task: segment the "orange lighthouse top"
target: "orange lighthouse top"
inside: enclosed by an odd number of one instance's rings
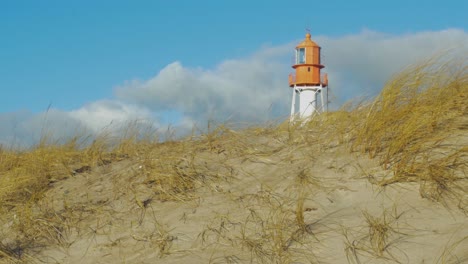
[[[314,47],[314,46],[318,47],[318,46],[315,42],[311,40],[311,34],[309,33],[306,34],[306,39],[300,43],[298,45],[296,48],[309,47]]]
[[[319,86],[326,87],[328,83],[327,77],[325,74],[322,79],[320,71],[324,67],[321,63],[321,47],[311,39],[311,34],[307,33],[304,40],[296,46],[295,62],[292,66],[295,70],[295,74],[289,74],[289,87],[300,86]]]

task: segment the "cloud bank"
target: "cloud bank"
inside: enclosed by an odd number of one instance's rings
[[[148,108],[154,111],[174,110],[179,112],[185,117],[198,121],[212,118],[220,120],[232,119],[239,120],[263,120],[270,114],[277,115],[281,114],[277,106],[284,106],[283,100],[289,93],[286,81],[288,68],[281,60],[290,50],[286,47],[267,48],[247,58],[226,60],[213,69],[198,69],[186,68],[179,62],[175,62],[168,65],[152,78],[144,82],[133,81],[116,89],[116,97],[121,100],[125,100]]]
[[[121,102],[117,100],[101,100],[85,105],[79,109],[68,112],[62,111],[58,109],[50,109],[42,113],[36,114],[26,111],[21,111],[14,113],[8,113],[0,114],[0,145],[6,147],[21,148],[36,144],[43,138],[53,142],[64,142],[75,136],[82,136],[97,135],[101,133],[112,133],[122,129],[122,125],[128,124],[132,122],[143,123],[154,125],[158,125],[157,121],[152,119],[149,110],[132,104]]]
[[[291,67],[294,45],[302,39],[279,46],[264,46],[246,58],[227,59],[211,69],[185,67],[182,62],[176,61],[163,68],[153,77],[147,80],[130,80],[115,88],[115,94],[106,99],[90,103],[80,108],[69,112],[53,109],[46,113],[35,114],[24,112],[0,114],[0,144],[8,145],[12,142],[35,142],[39,137],[46,121],[49,133],[64,138],[74,134],[79,129],[94,133],[98,133],[110,125],[141,119],[161,127],[170,123],[183,129],[189,129],[194,123],[205,124],[207,120],[251,122],[261,122],[272,119],[286,117],[288,113],[291,93],[287,83],[287,74],[292,71]],[[432,31],[393,35],[368,30],[340,37],[311,36],[322,48],[323,62],[329,75],[331,98],[336,106],[355,97],[376,95],[390,77],[406,66],[453,48],[460,54],[468,54],[468,34],[462,29],[448,29],[440,31]]]
[[[116,98],[142,105],[154,111],[169,110],[179,111],[186,117],[199,121],[212,117],[222,120],[233,116],[235,120],[260,121],[273,117],[287,116],[290,92],[287,86],[287,75],[296,42],[276,47],[266,47],[249,57],[235,60],[226,60],[213,69],[196,69],[184,67],[179,61],[169,64],[151,79],[144,81],[132,81],[116,89]],[[324,36],[313,37],[322,47],[325,71],[329,73],[330,86],[336,106],[356,96],[375,96],[390,77],[409,64],[415,63],[422,59],[426,59],[438,53],[454,48],[460,49],[468,45],[468,34],[462,30],[451,29],[442,31],[399,35],[392,35],[366,30],[358,34],[332,38]]]

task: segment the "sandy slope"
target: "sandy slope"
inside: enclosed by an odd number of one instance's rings
[[[179,158],[187,161],[189,156],[194,157],[189,164],[180,163],[180,167],[193,166],[199,173],[214,176],[203,182],[183,200],[163,200],[154,185],[144,176],[145,165],[137,159],[116,162],[85,172],[55,183],[36,207],[34,214],[54,216],[36,224],[55,226],[52,219],[61,219],[63,228],[56,232],[54,243],[29,251],[30,258],[24,258],[29,263],[263,263],[468,263],[468,217],[454,204],[445,205],[421,198],[418,183],[394,184],[382,189],[371,183],[371,179],[389,174],[377,162],[357,153],[351,153],[343,146],[293,143],[260,136],[250,145],[255,151],[253,155],[237,156],[235,151],[196,150],[196,153],[187,153]],[[3,226],[7,227],[15,220],[11,220]],[[370,229],[372,220],[377,224]],[[162,161],[165,157],[153,157]]]

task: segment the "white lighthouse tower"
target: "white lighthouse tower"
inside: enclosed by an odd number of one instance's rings
[[[293,90],[292,95],[291,120],[293,120],[297,117],[303,120],[306,120],[316,113],[327,111],[328,99],[328,91],[326,88],[328,85],[328,78],[326,74],[321,75],[321,69],[325,67],[321,63],[321,58],[320,53],[321,47],[311,40],[311,34],[307,32],[305,40],[297,45],[295,53],[295,61],[292,67],[295,69],[295,74],[289,74],[289,85]],[[299,104],[296,108],[296,100],[299,96]],[[319,98],[320,93],[320,102],[318,102]],[[324,92],[326,97],[324,100]]]

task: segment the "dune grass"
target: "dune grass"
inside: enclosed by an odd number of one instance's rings
[[[391,172],[387,177],[372,178],[372,183],[382,187],[410,182],[419,183],[421,197],[450,206],[455,205],[464,212],[468,212],[468,138],[468,69],[464,59],[446,60],[439,58],[406,69],[389,81],[375,100],[345,107],[340,110],[317,116],[305,124],[284,122],[280,124],[236,130],[228,125],[209,126],[208,132],[176,141],[168,140],[161,143],[155,134],[142,135],[130,128],[122,133],[122,138],[116,139],[107,134],[96,137],[88,145],[89,139],[77,137],[64,144],[51,144],[44,141],[28,150],[19,151],[0,149],[0,213],[13,219],[8,222],[9,232],[0,232],[0,260],[28,262],[34,253],[51,244],[66,246],[71,243],[68,234],[87,216],[99,213],[99,205],[91,205],[87,208],[65,206],[62,211],[38,210],[37,206],[44,195],[55,183],[78,174],[90,174],[97,169],[124,160],[132,164],[133,178],[141,179],[159,201],[173,201],[184,202],[197,199],[197,188],[211,188],[217,192],[221,190],[217,183],[228,183],[237,177],[240,169],[232,166],[230,160],[268,164],[272,155],[282,153],[284,166],[298,161],[294,154],[311,145],[314,152],[301,155],[311,164],[320,151],[330,151],[339,146],[344,146],[352,152],[361,152],[379,161],[383,168]],[[226,216],[206,228],[199,236],[203,243],[224,243],[242,252],[248,252],[250,261],[265,263],[290,263],[299,259],[314,261],[314,254],[311,245],[315,238],[314,227],[321,220],[305,218],[305,201],[313,197],[312,188],[322,188],[317,179],[311,176],[310,168],[303,168],[293,179],[290,197],[279,196],[274,191],[264,190],[251,197],[256,203],[244,203],[246,213],[237,225]],[[357,261],[356,252],[364,247],[378,257],[388,256],[389,237],[397,232],[392,225],[397,216],[390,218],[386,212],[378,217],[364,212],[363,225],[369,227],[365,240],[359,240],[359,245],[348,240],[346,249],[351,263]],[[158,224],[154,235],[142,238],[154,244],[161,258],[170,253],[173,236]],[[135,194],[134,203],[144,211],[152,199],[138,198]],[[450,253],[451,248],[458,246],[458,242],[447,249],[439,262],[455,259]],[[221,258],[227,262],[239,261],[239,256],[233,254]],[[215,158],[216,164],[205,162]],[[261,203],[262,209],[254,204]],[[226,225],[231,225],[228,233]]]
[[[380,95],[370,104],[356,110],[353,114],[361,116],[363,121],[357,123],[351,144],[352,149],[368,153],[371,158],[377,158],[385,169],[393,170],[393,176],[384,179],[380,179],[379,184],[383,186],[400,182],[419,182],[421,186],[421,196],[436,201],[440,201],[447,196],[457,201],[461,209],[466,210],[468,205],[466,197],[467,179],[466,171],[467,167],[468,150],[466,139],[466,126],[468,110],[468,66],[463,58],[446,61],[442,58],[436,58],[409,68],[397,75],[385,85]]]

